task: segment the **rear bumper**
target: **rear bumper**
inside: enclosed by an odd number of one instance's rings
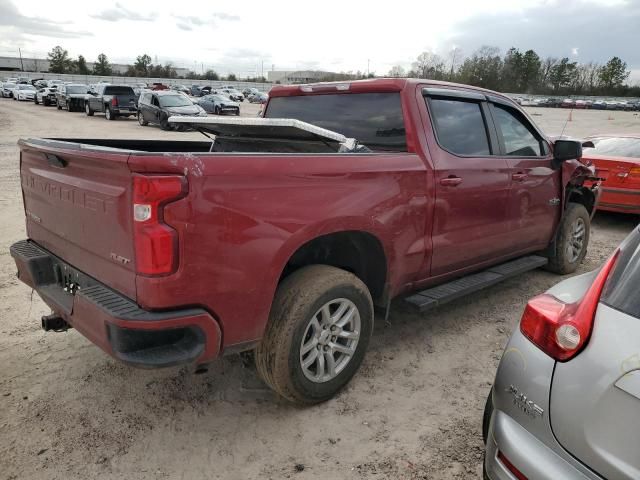
[[[140,308],[137,304],[58,258],[32,241],[24,240],[11,246],[10,251],[18,270],[18,278],[36,291],[53,311],[87,338],[110,355],[133,366],[145,368],[157,368],[189,363],[204,363],[218,356],[220,351],[221,333],[218,323],[208,312],[200,308],[190,308],[168,311],[150,311]]]
[[[133,107],[129,108],[116,107],[112,107],[113,112],[117,114],[122,116],[125,115],[136,115],[137,113],[137,108]]]
[[[514,465],[529,479],[544,480],[570,479],[591,480],[601,480],[597,475],[576,468],[557,454],[525,429],[516,421],[502,411],[496,410],[493,414],[485,454],[485,474],[491,480],[511,480],[515,478],[498,456],[498,452],[502,452],[510,462]]]

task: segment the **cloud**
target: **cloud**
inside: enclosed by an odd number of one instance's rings
[[[155,20],[158,16],[156,12],[153,12],[148,15],[143,15],[137,12],[132,11],[125,7],[121,4],[116,2],[114,7],[106,9],[99,13],[90,15],[93,18],[106,21],[115,22],[123,20],[136,21],[141,21],[146,22]]]
[[[177,20],[177,27],[185,31],[192,31],[194,28],[207,26],[214,27],[218,21],[231,22],[239,21],[240,17],[236,15],[232,15],[224,12],[215,12],[207,16],[187,16],[173,15]]]
[[[11,30],[14,36],[19,38],[22,34],[61,38],[75,38],[91,36],[90,32],[74,30],[69,29],[67,22],[56,22],[40,17],[32,17],[21,14],[15,6],[10,0],[0,0],[0,30]]]
[[[467,56],[483,45],[497,46],[504,52],[512,46],[522,50],[533,49],[542,57],[563,57],[578,53],[581,61],[593,61],[603,63],[614,56],[618,56],[628,63],[630,68],[640,68],[640,51],[637,47],[638,43],[638,25],[640,25],[640,1],[630,0],[606,5],[590,0],[557,0],[524,9],[519,15],[510,11],[480,14],[458,23],[453,27],[453,32],[443,50],[452,44],[459,45]]]

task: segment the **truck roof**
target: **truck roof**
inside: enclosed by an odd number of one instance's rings
[[[453,87],[476,91],[480,93],[503,97],[511,102],[510,98],[498,92],[463,84],[426,79],[406,78],[376,78],[374,79],[368,79],[349,81],[322,82],[318,83],[291,85],[274,85],[269,92],[269,97],[277,97],[294,96],[323,93],[346,92],[356,93],[381,92],[399,92],[410,86],[420,84],[427,84],[442,87]]]

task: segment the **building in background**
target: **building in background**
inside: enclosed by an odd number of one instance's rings
[[[291,84],[310,83],[329,80],[339,76],[340,74],[333,72],[309,70],[291,71],[274,71],[267,71],[267,81],[274,83]]]
[[[46,73],[48,72],[50,63],[48,59],[29,58],[25,58],[5,56],[0,56],[0,71],[14,71],[37,72]],[[124,64],[110,63],[114,75],[125,74],[130,65]],[[178,77],[185,77],[190,70],[187,68],[182,68],[174,67]],[[91,71],[94,66],[94,62],[87,62],[87,66]]]

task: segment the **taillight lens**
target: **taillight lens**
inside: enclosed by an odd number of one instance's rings
[[[162,275],[174,272],[177,261],[177,234],[175,230],[164,223],[163,208],[168,202],[177,200],[185,194],[187,185],[185,177],[176,175],[133,175],[133,220],[136,263],[136,272],[145,275]]]
[[[118,101],[117,97],[113,96],[115,97],[112,97],[111,104],[113,106],[118,106]]]
[[[591,285],[580,301],[568,305],[550,294],[542,294],[530,300],[527,305],[520,323],[521,332],[532,342],[548,355],[559,361],[566,361],[576,356],[582,349],[588,341],[592,328],[596,310],[606,281],[619,255],[618,249],[603,266]]]

